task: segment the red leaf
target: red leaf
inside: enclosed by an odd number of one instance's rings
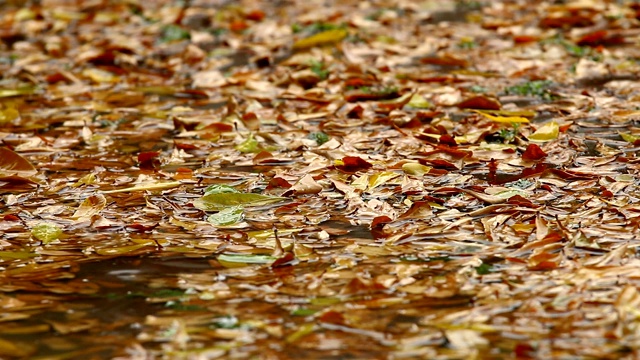
[[[274,261],[271,265],[271,269],[272,268],[287,266],[293,265],[296,259],[294,254],[291,252],[285,252],[283,256]]]
[[[453,147],[457,146],[458,145],[453,137],[447,134],[445,134],[440,136],[439,143],[443,145],[447,145]]]
[[[252,10],[252,11],[248,13],[245,15],[246,19],[256,21],[261,21],[265,18],[265,14],[263,11],[259,10]]]
[[[139,168],[145,170],[151,170],[156,169],[160,167],[160,162],[157,158],[160,152],[143,152],[138,155]]]
[[[373,165],[360,157],[348,156],[342,158],[343,165],[336,165],[336,169],[337,168],[343,172],[354,173],[361,170],[365,170],[371,168]]]
[[[336,311],[330,311],[332,310],[325,312],[321,315],[318,317],[318,321],[327,323],[340,324],[340,325],[345,324],[345,320],[344,316],[340,313]]]
[[[140,163],[149,161],[155,158],[159,155],[159,152],[155,151],[151,152],[143,152],[139,154],[137,158]]]
[[[522,156],[522,159],[526,161],[535,161],[540,160],[546,157],[548,155],[536,144],[529,144]]]
[[[273,177],[269,182],[265,190],[269,190],[275,188],[283,188],[288,189],[292,187],[292,186],[289,182],[282,178],[278,177]]]
[[[498,110],[501,108],[501,104],[497,100],[493,99],[483,96],[476,96],[471,98],[470,98],[459,103],[457,107],[461,109],[473,109],[494,110]]]
[[[624,44],[625,40],[623,36],[619,34],[611,34],[605,30],[599,30],[587,34],[583,36],[577,41],[577,45],[582,46],[588,46],[593,47],[611,45],[617,45]]]

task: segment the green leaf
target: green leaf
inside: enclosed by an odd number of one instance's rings
[[[219,211],[229,207],[247,205],[251,206],[264,205],[281,201],[287,198],[251,193],[229,192],[222,192],[220,193],[211,193],[205,194],[202,198],[194,200],[193,205],[197,208],[206,211]]]
[[[178,181],[173,181],[171,182],[163,182],[142,184],[135,186],[127,188],[111,190],[107,191],[102,191],[102,193],[106,194],[126,192],[139,191],[156,191],[169,189],[177,187],[182,184]]]
[[[411,97],[411,98],[407,105],[414,108],[431,108],[433,105],[423,97],[421,95],[415,94]]]
[[[227,185],[214,184],[209,186],[205,189],[205,191],[204,195],[218,194],[225,193],[239,193],[241,192],[232,187]]]
[[[235,149],[243,153],[257,153],[261,151],[258,141],[254,139],[253,134],[250,134],[248,138],[240,144],[236,145]]]
[[[261,254],[222,254],[217,257],[218,262],[222,265],[226,267],[236,267],[245,266],[251,264],[270,264],[274,262],[277,258],[269,255]]]
[[[34,93],[36,89],[35,87],[21,87],[23,88],[13,89],[0,88],[0,98],[11,97],[19,96],[24,95],[29,95]]]
[[[619,132],[619,134],[623,140],[633,144],[639,139],[640,139],[640,137],[633,135],[629,133],[625,133]]]
[[[316,141],[318,145],[321,145],[329,141],[329,136],[326,134],[322,132],[313,132],[308,135],[308,138]]]
[[[491,273],[492,268],[493,267],[489,264],[484,263],[477,267],[475,267],[477,274],[481,275],[485,275]]]
[[[210,215],[207,220],[210,223],[217,226],[222,226],[231,225],[236,223],[240,221],[244,218],[244,210],[242,206],[231,206],[233,207],[226,208],[217,213]]]
[[[190,32],[176,25],[166,25],[162,30],[161,38],[163,42],[169,42],[181,40],[186,39],[190,39]]]
[[[63,232],[61,228],[57,225],[52,223],[40,223],[33,227],[31,231],[31,235],[42,242],[42,243],[47,244],[57,239],[61,236]]]

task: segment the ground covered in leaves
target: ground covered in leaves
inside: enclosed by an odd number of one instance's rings
[[[640,347],[640,260],[637,255],[640,213],[640,82],[640,5],[630,1],[542,1],[535,6],[523,1],[223,1],[81,1],[43,0],[37,4],[9,1],[0,12],[0,357],[40,359],[252,358],[257,359],[635,358]]]

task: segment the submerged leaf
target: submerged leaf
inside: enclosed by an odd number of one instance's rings
[[[210,192],[193,202],[194,207],[206,211],[216,211],[235,206],[246,205],[251,206],[264,205],[285,200],[285,197],[272,196],[252,193],[230,192]]]
[[[62,229],[57,225],[53,223],[40,223],[33,227],[31,231],[31,235],[42,242],[42,243],[46,244],[58,239],[63,233]]]
[[[217,213],[210,215],[207,219],[208,222],[214,225],[218,226],[222,226],[231,225],[236,223],[242,220],[244,216],[244,210],[242,206],[234,206],[223,209]]]

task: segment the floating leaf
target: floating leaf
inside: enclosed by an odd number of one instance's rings
[[[139,185],[127,188],[111,190],[107,191],[101,191],[105,194],[126,192],[139,191],[156,191],[169,189],[177,187],[181,185],[181,183],[177,181],[172,182],[164,182],[144,184]]]
[[[217,185],[219,189],[224,190],[224,192],[217,192],[209,191],[205,193],[202,198],[194,200],[193,204],[196,208],[207,211],[215,211],[222,210],[229,207],[244,205],[254,206],[259,205],[264,205],[281,201],[287,198],[251,193],[242,193],[232,188],[233,192],[228,187]]]
[[[495,122],[504,123],[529,123],[529,120],[527,118],[519,116],[496,116],[492,115],[487,112],[478,110],[474,110],[474,112],[478,113],[491,120]]]
[[[539,141],[543,141],[541,142],[557,139],[559,135],[559,125],[555,121],[551,121],[539,128],[532,134],[529,137],[530,140]]]
[[[261,254],[222,254],[217,257],[218,262],[222,265],[226,267],[238,267],[245,266],[253,264],[270,264],[274,262],[277,258],[273,256],[269,255]]]
[[[40,223],[33,227],[31,231],[31,235],[42,242],[42,243],[47,244],[57,239],[61,236],[63,232],[61,228],[57,225],[52,223]]]
[[[296,41],[293,45],[293,50],[303,50],[319,46],[324,46],[334,44],[339,42],[346,37],[348,33],[346,29],[333,29],[318,33],[306,38]]]
[[[240,221],[244,218],[244,210],[242,206],[233,206],[228,208],[223,209],[217,213],[210,215],[207,219],[208,222],[214,225],[218,226],[222,226],[231,225],[236,223]]]
[[[106,205],[107,201],[103,194],[96,194],[98,195],[93,195],[85,199],[71,217],[80,221],[90,218],[94,215],[98,214]]]

